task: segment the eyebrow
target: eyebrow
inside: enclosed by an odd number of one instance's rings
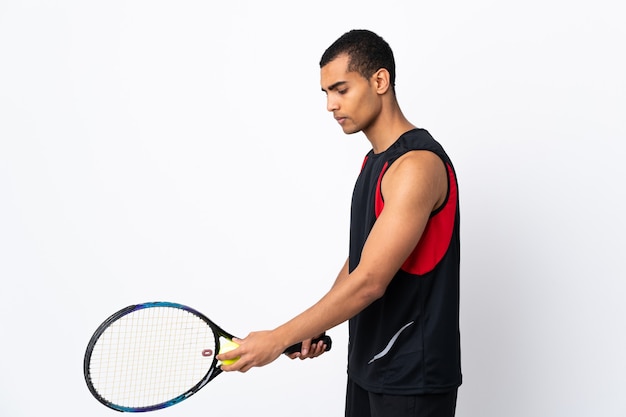
[[[336,89],[340,86],[347,83],[347,81],[339,81],[331,85],[327,88],[327,90],[323,88],[322,89],[323,92],[330,91],[332,91]]]

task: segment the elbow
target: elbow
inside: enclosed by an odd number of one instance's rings
[[[386,289],[386,286],[380,285],[374,285],[370,290],[371,296],[370,294],[371,300],[372,302],[377,300],[380,298],[382,298],[385,293]]]
[[[374,280],[366,280],[365,285],[361,289],[361,297],[366,305],[368,305],[377,300],[381,298],[384,294],[386,290],[386,286],[381,283]]]
[[[343,281],[345,290],[347,292],[346,296],[356,304],[352,306],[358,309],[362,309],[379,299],[385,294],[388,285],[392,278],[387,276],[383,273],[374,269],[361,267],[357,267],[350,275],[350,278]]]

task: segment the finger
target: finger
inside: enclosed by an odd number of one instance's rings
[[[293,360],[298,358],[302,355],[301,354],[300,352],[293,352],[295,353],[287,354],[286,356]]]
[[[323,353],[323,342],[317,342],[319,343],[315,344],[314,348],[312,351],[310,356],[312,357],[316,357]]]
[[[307,339],[302,342],[301,353],[301,357],[306,357],[308,354],[311,348],[311,339]]]
[[[303,359],[313,358],[317,356],[318,354],[318,344],[316,343],[312,343],[314,344],[311,344],[306,355],[303,353],[300,357],[300,359],[305,360]]]
[[[227,372],[232,372],[237,371],[240,369],[241,365],[237,365],[237,362],[234,363],[229,365],[221,364],[219,367],[222,371]]]
[[[318,357],[324,353],[326,349],[326,344],[322,341],[321,341],[316,344],[315,343],[314,350],[312,346],[312,351],[310,355],[308,355],[312,358]]]

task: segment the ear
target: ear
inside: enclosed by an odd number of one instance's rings
[[[377,93],[382,95],[386,93],[390,88],[390,76],[388,70],[384,68],[381,68],[373,74],[372,79]]]

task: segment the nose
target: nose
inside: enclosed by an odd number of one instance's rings
[[[339,107],[337,101],[329,94],[327,97],[327,111],[332,112],[336,111]]]

